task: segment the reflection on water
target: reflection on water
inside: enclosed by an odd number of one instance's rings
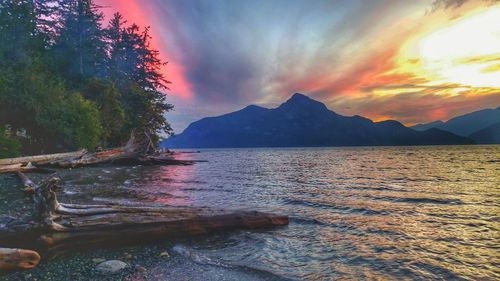
[[[93,202],[98,201],[134,204],[148,203],[258,209],[290,214],[291,220],[289,227],[261,232],[239,232],[234,234],[208,237],[189,246],[206,256],[219,260],[226,264],[256,268],[287,277],[312,280],[345,278],[364,279],[500,279],[500,219],[500,146],[454,146],[447,147],[260,149],[204,150],[198,154],[186,154],[181,157],[209,161],[190,166],[95,168],[61,172],[65,187],[64,201]]]

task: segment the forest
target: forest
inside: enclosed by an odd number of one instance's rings
[[[160,137],[173,132],[164,115],[174,107],[165,100],[169,82],[161,70],[167,62],[160,60],[159,52],[152,47],[149,27],[140,27],[133,23],[128,23],[121,14],[115,13],[109,21],[105,21],[103,9],[91,0],[0,0],[0,81],[0,158],[29,154],[60,152],[84,148],[92,151],[102,147],[110,147],[122,145],[130,136],[132,132],[149,134],[153,143],[157,143]]]

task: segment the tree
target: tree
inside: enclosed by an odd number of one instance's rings
[[[57,67],[61,74],[72,81],[77,83],[86,78],[100,76],[104,75],[106,56],[106,45],[104,41],[104,34],[101,25],[103,15],[94,4],[92,0],[60,0],[59,5],[58,12],[62,25],[58,33],[54,48],[55,56],[57,59]]]
[[[103,145],[110,146],[120,145],[129,137],[132,130],[149,134],[155,144],[159,141],[159,134],[172,132],[164,114],[173,108],[168,104],[162,91],[167,89],[168,82],[161,71],[165,63],[159,59],[159,53],[150,46],[149,27],[141,30],[135,23],[126,27],[126,21],[117,13],[105,30],[101,24],[103,15],[92,0],[0,0],[0,98],[0,153],[8,147],[16,155],[21,144],[23,153],[50,152],[84,147],[90,149]]]
[[[87,80],[81,90],[82,95],[87,99],[95,102],[100,114],[100,124],[102,124],[102,135],[101,133],[102,144],[106,146],[117,146],[121,145],[124,139],[130,135],[127,131],[128,136],[124,136],[122,130],[125,123],[125,113],[119,98],[119,94],[116,88],[112,82],[108,80],[94,79]]]
[[[124,28],[125,22],[120,14],[116,13],[110,22],[107,31],[107,38],[111,48],[108,64],[109,68],[108,76],[117,85],[122,97],[122,101],[127,113],[126,119],[127,121],[126,130],[133,128],[137,129],[153,137],[152,141],[156,144],[159,140],[158,133],[169,133],[173,132],[164,115],[174,107],[166,102],[165,94],[160,90],[166,90],[169,83],[161,71],[165,63],[159,57],[159,52],[151,48],[150,43],[149,26],[142,31],[134,24]]]

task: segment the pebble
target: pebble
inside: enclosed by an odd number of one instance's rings
[[[105,259],[101,258],[93,258],[92,261],[93,263],[97,263],[98,264],[106,261]]]
[[[97,265],[96,270],[102,274],[107,275],[115,274],[118,273],[123,270],[128,266],[125,262],[118,260],[108,260]]]
[[[147,271],[147,269],[141,266],[137,266],[136,269],[138,272],[142,272],[142,273]]]
[[[169,253],[165,251],[165,252],[160,253],[160,255],[158,256],[163,257],[170,257]]]

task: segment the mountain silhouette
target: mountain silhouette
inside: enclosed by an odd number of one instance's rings
[[[476,142],[482,144],[500,144],[500,122],[494,124],[480,130],[468,136]]]
[[[369,119],[359,116],[342,116],[328,109],[325,105],[302,94],[296,93],[288,100],[277,108],[269,109],[253,105],[248,106],[241,110],[216,117],[208,117],[192,123],[180,134],[163,141],[162,146],[172,148],[218,148],[241,147],[299,147],[322,146],[366,146],[399,145],[461,144],[470,144],[474,142],[470,139],[437,129],[431,129],[424,131],[417,131],[409,128],[396,121],[391,120],[380,122],[374,122]]]
[[[453,118],[446,122],[438,121],[433,122],[425,124],[419,124],[412,127],[413,129],[418,130],[425,130],[431,128],[436,128],[450,132],[458,135],[467,137],[472,134],[476,132],[492,125],[500,122],[500,107],[493,109],[486,109],[473,112],[469,113],[459,116]]]
[[[411,128],[418,131],[424,131],[433,128],[437,128],[445,124],[445,122],[438,120],[439,121],[434,121],[429,123],[419,124],[412,126]]]

